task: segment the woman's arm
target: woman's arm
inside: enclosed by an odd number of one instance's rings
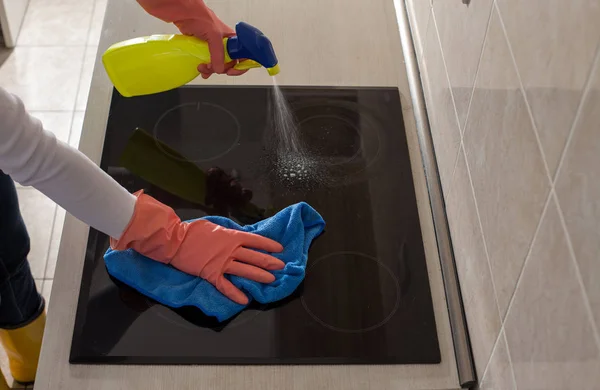
[[[284,268],[283,262],[267,254],[253,251],[249,247],[271,252],[279,252],[284,249],[280,244],[267,238],[248,233],[227,229],[205,220],[194,221],[190,223],[182,222],[173,210],[140,191],[133,196],[79,151],[57,140],[54,134],[43,129],[41,122],[27,113],[21,100],[0,87],[0,169],[22,184],[35,187],[80,220],[111,237],[111,247],[118,250],[133,249],[157,261],[172,265],[182,271],[206,279],[225,295],[239,304],[248,304],[248,298],[223,275],[230,274],[269,284],[276,278],[265,270],[275,270]]]
[[[41,122],[27,113],[21,100],[0,87],[0,163],[0,169],[22,185],[35,187],[81,221],[114,238],[120,238],[133,214],[136,198],[79,151],[56,139],[53,133],[44,130]]]
[[[0,87],[0,169],[23,185],[35,187],[81,221],[114,238],[120,238],[132,217],[136,201],[136,197],[128,192],[82,153],[57,140],[52,133],[43,129],[42,123],[27,113],[21,100]],[[222,38],[235,34],[200,0],[137,0],[144,9],[152,15],[165,21],[175,23],[184,34],[192,35],[208,40],[215,67],[204,65],[200,70],[205,78],[214,72],[235,75],[244,73],[231,68],[232,64],[224,65]]]

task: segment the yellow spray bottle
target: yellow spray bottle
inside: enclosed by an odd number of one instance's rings
[[[198,65],[210,63],[210,54],[207,42],[198,39],[194,37],[175,34],[169,35],[155,35],[127,40],[113,45],[107,49],[102,58],[105,69],[110,79],[121,95],[129,97],[153,94],[173,89],[186,84],[199,76]],[[273,76],[279,73],[279,65],[270,40],[258,29],[244,22],[236,24],[236,36],[224,39],[225,61],[241,60],[234,68],[241,70],[263,67]]]

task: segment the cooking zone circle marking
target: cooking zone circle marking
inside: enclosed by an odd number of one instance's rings
[[[153,132],[155,139],[161,141],[157,143],[158,148],[175,159],[182,161],[192,161],[198,163],[214,160],[227,154],[238,145],[241,135],[241,126],[235,115],[223,106],[206,102],[192,102],[178,105],[168,110],[161,115],[154,126]],[[184,120],[183,125],[197,127],[196,131],[188,132],[190,139],[183,143],[177,142],[180,146],[177,152],[182,154],[185,158],[175,155],[163,147],[162,142],[169,146],[168,137],[175,132],[173,128],[181,125]]]
[[[401,292],[399,281],[390,269],[386,265],[376,258],[362,253],[350,251],[338,251],[322,257],[313,262],[306,270],[304,293],[301,298],[301,302],[305,310],[312,318],[323,326],[334,331],[348,333],[358,333],[372,331],[382,326],[392,318],[398,309],[400,304]],[[354,262],[358,259],[365,261],[372,266],[378,266],[378,274],[382,277],[388,278],[387,285],[392,285],[395,295],[393,304],[382,310],[380,319],[373,319],[373,323],[367,326],[354,326],[333,324],[335,315],[335,308],[323,306],[323,301],[333,296],[335,299],[335,291],[339,291],[340,286],[336,285],[335,278],[336,272],[344,272],[344,263],[350,263],[349,257],[355,257]],[[328,276],[326,285],[318,286],[320,285],[310,286],[310,276],[316,268],[332,260],[339,262],[336,266],[330,265],[332,272],[327,273]],[[320,301],[318,305],[323,313],[315,314],[316,308],[311,309],[309,301],[314,300]],[[369,289],[368,280],[364,282],[351,287],[354,289]],[[313,290],[314,297],[307,297]],[[349,305],[355,304],[355,302],[344,302]],[[321,318],[328,315],[332,317],[327,319]],[[379,283],[370,285],[380,287]],[[364,322],[364,316],[359,319]],[[353,264],[347,264],[348,267]],[[365,308],[367,312],[369,308]]]

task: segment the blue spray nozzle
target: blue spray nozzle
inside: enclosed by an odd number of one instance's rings
[[[267,69],[272,69],[276,67],[278,63],[273,47],[269,39],[257,28],[245,22],[240,22],[236,24],[236,35],[227,39],[227,50],[231,59],[250,59],[257,62]]]

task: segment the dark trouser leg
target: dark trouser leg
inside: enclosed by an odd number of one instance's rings
[[[11,178],[0,171],[0,328],[17,328],[25,325],[37,318],[44,308],[43,300],[36,288],[27,258],[30,248],[29,236],[20,213],[16,189]]]

